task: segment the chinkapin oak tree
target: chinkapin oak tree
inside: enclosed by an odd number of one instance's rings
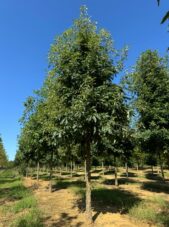
[[[92,221],[91,198],[90,171],[91,167],[91,157],[92,155],[91,148],[93,144],[97,144],[103,137],[109,145],[111,142],[118,146],[119,139],[123,132],[123,123],[126,119],[126,109],[123,100],[123,93],[121,88],[113,83],[112,81],[117,73],[122,69],[123,61],[126,56],[126,51],[124,50],[120,52],[114,49],[111,36],[104,29],[98,30],[96,24],[92,22],[87,13],[86,7],[82,7],[81,10],[80,18],[74,22],[73,26],[57,38],[50,51],[49,58],[52,76],[56,78],[57,87],[56,85],[55,94],[59,97],[59,101],[63,107],[63,111],[58,114],[57,119],[60,123],[60,137],[69,143],[80,144],[82,152],[86,165],[86,211],[90,224]],[[111,146],[110,150],[114,150],[117,152],[116,146]],[[118,56],[121,59],[117,60]]]
[[[38,178],[39,163],[44,164],[50,167],[50,179],[51,179],[54,160],[58,163],[69,162],[72,176],[72,167],[74,160],[79,161],[81,158],[81,163],[85,163],[86,197],[86,212],[89,223],[92,223],[91,196],[91,190],[90,175],[92,156],[96,156],[103,157],[104,155],[113,157],[112,163],[116,163],[115,159],[121,156],[127,158],[128,149],[122,149],[127,142],[128,126],[127,108],[122,88],[113,82],[114,77],[123,69],[123,62],[126,57],[126,48],[120,51],[115,50],[110,34],[103,29],[97,29],[96,23],[92,22],[87,14],[87,8],[82,6],[80,18],[74,22],[73,26],[56,39],[55,43],[51,47],[49,58],[50,70],[43,86],[41,90],[37,92],[35,98],[29,97],[25,105],[25,109],[22,120],[23,127],[19,139],[19,143],[18,160],[27,160],[27,163],[34,162],[37,166],[37,180]]]

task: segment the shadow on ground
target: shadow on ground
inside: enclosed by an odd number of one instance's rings
[[[49,181],[50,177],[49,174],[40,174],[39,177],[39,179],[46,181]],[[34,174],[31,178],[34,180],[38,179],[37,178],[36,174]],[[52,178],[53,179],[57,178],[57,177],[53,175]]]
[[[163,181],[163,179],[159,174],[155,173],[152,174],[152,172],[147,172],[145,175],[146,178],[151,180],[162,181]]]
[[[119,188],[115,189],[116,188],[109,189],[101,187],[97,187],[92,189],[92,208],[96,213],[93,218],[94,222],[100,213],[105,213],[109,212],[111,213],[115,213],[120,212],[118,213],[124,214],[128,213],[130,209],[141,201],[141,200],[137,195],[126,190],[123,190]],[[72,209],[78,206],[79,210],[82,212],[86,211],[85,210],[85,182],[81,181],[76,181],[72,182],[68,181],[59,181],[55,186],[54,184],[55,191],[68,188],[74,187],[78,189],[78,190],[74,191],[79,194],[79,198]]]
[[[19,179],[17,178],[12,178],[14,177],[10,178],[2,177],[4,178],[0,177],[0,185],[11,183],[15,182]]]
[[[1,203],[1,205],[6,202],[8,201],[12,201],[19,200],[28,196],[29,196],[29,192],[28,192],[27,188],[23,187],[25,186],[19,185],[17,186],[13,186],[9,188],[6,188],[0,189],[0,200],[2,200]]]
[[[119,189],[109,189],[101,188],[97,188],[92,190],[92,210],[96,212],[94,216],[93,217],[93,221],[95,221],[99,215],[101,213],[105,214],[106,213],[114,213],[127,214],[131,208],[140,202],[141,202],[141,199],[134,194],[125,190]],[[77,201],[79,209],[84,212],[85,210],[85,196],[84,192],[78,202]]]
[[[128,172],[128,177],[138,177],[138,175],[136,173]],[[126,177],[126,173],[123,173],[119,176],[123,177]]]
[[[83,181],[78,180],[80,181],[70,181],[64,180],[60,180],[55,184],[53,184],[53,191],[57,191],[63,189],[65,189],[73,187],[77,187],[79,189],[84,189],[85,187],[85,182]]]
[[[101,170],[92,170],[91,173],[101,173],[103,171]]]
[[[100,176],[91,176],[91,180],[98,180],[102,178],[102,176],[98,175]]]
[[[11,177],[6,177],[0,176],[0,205],[2,205],[7,202],[12,201],[19,200],[27,196],[29,196],[29,193],[26,187],[25,187],[20,183],[20,179],[18,177],[14,178],[13,176]]]
[[[104,173],[104,175],[112,175],[116,172],[113,170],[106,170]]]
[[[169,194],[169,184],[165,182],[157,182],[159,181],[155,182],[154,181],[150,182],[143,182],[143,185],[142,183],[141,189],[151,191],[151,192],[164,193]]]
[[[120,178],[119,177],[118,182],[119,185],[126,184],[138,183],[138,182],[132,179],[128,178]],[[101,182],[104,184],[107,185],[115,185],[115,179],[107,179]]]
[[[73,223],[73,220],[77,219],[77,218],[76,214],[75,216],[71,216],[67,213],[63,212],[65,213],[61,213],[61,214],[57,221],[51,221],[53,222],[49,225],[52,227],[59,227],[64,226],[75,227],[79,227],[83,225],[85,223],[81,222]],[[51,219],[50,215],[48,218],[47,216],[44,220],[44,222],[48,221],[49,218],[49,220]]]

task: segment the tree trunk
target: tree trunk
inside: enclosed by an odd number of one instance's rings
[[[117,173],[117,169],[116,158],[114,158],[114,162],[115,166],[114,168],[115,172],[115,186],[118,186],[118,180]]]
[[[165,179],[163,167],[163,165],[160,154],[159,155],[159,160],[161,172],[162,178],[164,181]]]
[[[72,179],[73,176],[73,164],[71,160],[70,165],[70,173]]]
[[[115,166],[115,186],[118,186],[118,182],[117,171],[117,166]]]
[[[39,160],[37,163],[37,183],[39,180]]]
[[[86,160],[85,158],[84,165],[84,179],[86,183]]]
[[[28,167],[26,167],[26,178],[28,178]]]
[[[62,169],[60,165],[60,178],[62,175]]]
[[[139,169],[139,164],[137,162],[137,173]]]
[[[126,161],[125,165],[126,171],[126,176],[128,180],[128,163]]]
[[[50,170],[49,183],[49,191],[52,192],[52,180],[53,166],[53,150],[51,154],[50,166]]]
[[[152,175],[154,174],[153,165],[151,165]]]
[[[85,155],[86,153],[85,160],[85,164],[86,162],[85,168],[86,166],[85,171],[85,173],[86,177],[85,175],[86,185],[86,210],[87,220],[89,225],[93,223],[92,218],[91,200],[91,183],[90,185],[91,179],[91,158],[90,147],[90,143],[88,140],[85,145]]]
[[[157,172],[159,175],[160,172],[160,168],[159,170],[160,166],[159,168],[157,164]]]
[[[73,163],[73,168],[74,174],[76,171],[76,165],[74,161]]]
[[[102,160],[102,173],[104,176],[104,162]]]

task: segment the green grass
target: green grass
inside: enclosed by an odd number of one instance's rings
[[[103,208],[104,206],[105,211],[110,211],[113,207],[113,209],[115,212],[128,213],[129,209],[135,205],[136,204],[140,202],[140,199],[134,194],[124,190],[120,189],[110,189],[104,188],[100,186],[101,187],[97,187],[92,190],[92,199],[94,203],[96,209],[98,209],[98,207]]]
[[[36,209],[32,209],[30,212],[23,215],[15,219],[10,226],[11,227],[43,227],[43,225],[41,219],[41,215]]]
[[[37,207],[37,202],[33,196],[28,196],[30,197],[26,197],[19,201],[15,203],[11,206],[12,205],[4,206],[3,208],[3,212],[6,213],[8,212],[13,213],[15,214],[27,209],[32,209]]]
[[[0,187],[1,191],[0,195],[0,199],[5,199],[7,201],[12,201],[21,199],[26,197],[30,195],[32,193],[23,186],[21,179],[17,177],[18,178],[12,179],[9,177],[4,179],[4,177],[2,182],[1,178],[0,176]]]
[[[1,190],[0,197],[1,206],[0,211],[3,218],[4,216],[5,225],[7,226],[18,227],[29,227],[42,226],[41,221],[41,215],[38,209],[37,202],[33,195],[32,194],[31,190],[28,189],[23,185],[22,180],[18,175],[16,171],[11,170],[7,170],[5,171],[0,171],[0,192]]]
[[[145,222],[151,224],[155,224],[158,226],[168,227],[169,225],[169,203],[162,198],[160,197],[154,197],[154,198],[147,200],[143,201],[140,203],[139,203],[130,209],[129,214],[131,217],[137,220]]]
[[[79,189],[81,188],[85,188],[85,182],[80,180],[72,181],[71,179],[69,180],[65,179],[67,180],[64,179],[62,180],[57,180],[55,185],[53,185],[53,186],[56,191],[61,189],[72,188],[79,188]]]

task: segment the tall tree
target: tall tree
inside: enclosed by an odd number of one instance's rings
[[[118,123],[126,114],[126,110],[123,101],[123,93],[120,87],[112,83],[114,76],[122,69],[122,65],[123,60],[126,56],[126,51],[120,52],[114,49],[111,37],[104,29],[98,30],[95,23],[92,22],[87,14],[86,7],[82,7],[80,18],[74,22],[73,26],[56,39],[56,42],[52,45],[49,57],[51,69],[50,73],[55,77],[58,85],[55,93],[58,96],[64,110],[59,113],[57,118],[60,123],[60,137],[61,137],[75,144],[81,144],[82,156],[85,160],[86,166],[86,213],[90,224],[92,221],[90,173],[91,165],[91,148],[93,144],[97,144],[103,137],[115,142],[115,139],[122,130],[122,125]],[[116,61],[118,56],[120,56],[120,60]]]
[[[128,75],[128,81],[129,89],[132,93],[133,101],[135,110],[138,114],[137,121],[137,129],[136,136],[140,139],[143,150],[150,152],[155,152],[159,158],[163,179],[164,175],[161,161],[164,153],[167,149],[169,142],[169,83],[168,64],[168,60],[165,58],[161,58],[156,51],[148,50],[141,55],[137,62],[134,72]]]

